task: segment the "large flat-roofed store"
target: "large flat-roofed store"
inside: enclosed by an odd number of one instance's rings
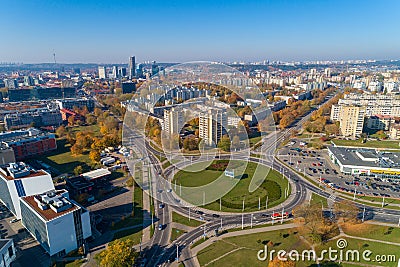
[[[394,152],[380,151],[373,149],[355,148],[331,146],[332,147],[328,147],[328,154],[333,163],[339,166],[341,172],[346,174],[363,175],[392,178],[400,178],[400,153]]]

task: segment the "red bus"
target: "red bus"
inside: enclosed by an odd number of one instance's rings
[[[278,219],[282,219],[283,216],[284,219],[289,217],[289,213],[288,212],[284,212],[282,216],[281,213],[277,212],[276,212],[272,214],[271,217],[271,218],[275,220]]]

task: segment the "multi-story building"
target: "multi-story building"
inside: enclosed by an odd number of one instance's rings
[[[132,93],[132,92],[136,91],[136,84],[132,82],[125,82],[121,84],[122,92],[124,94],[128,93]]]
[[[367,128],[374,130],[383,130],[388,131],[391,126],[391,125],[395,123],[395,118],[387,115],[374,115],[368,118],[367,117],[366,124]]]
[[[6,144],[1,142],[0,143],[0,165],[4,165],[6,164],[16,162],[15,157],[13,149]]]
[[[184,125],[184,115],[183,111],[179,108],[173,108],[169,110],[164,110],[163,130],[167,135],[178,134],[179,134],[181,130]]]
[[[135,77],[136,64],[135,63],[135,56],[131,56],[132,57],[129,57],[128,71],[128,75],[131,80],[134,76]]]
[[[33,128],[25,130],[19,130],[10,132],[0,133],[0,143],[4,145],[9,148],[13,148],[15,159],[18,160],[23,160],[23,159],[42,154],[49,151],[57,149],[57,145],[54,133],[46,133]]]
[[[389,135],[391,139],[396,139],[396,140],[400,139],[400,124],[394,124],[392,125],[391,126],[389,131]]]
[[[13,239],[0,239],[0,256],[1,258],[0,263],[0,267],[7,267],[11,266],[11,264],[16,258],[16,250],[14,244]]]
[[[40,87],[36,88],[30,88],[12,89],[8,91],[9,102],[14,102],[34,100],[44,100],[55,99],[68,98],[72,98],[76,97],[76,88],[72,87]]]
[[[342,135],[345,136],[351,136],[353,137],[360,136],[362,133],[364,125],[365,107],[356,106],[352,105],[353,106],[342,106],[341,108],[341,112],[339,115],[340,130]]]
[[[42,246],[50,256],[56,255],[63,256],[72,251],[84,245],[86,241],[91,235],[91,228],[89,212],[85,209],[69,199],[68,191],[64,190],[57,191],[51,190],[43,193],[20,198],[22,221],[23,225]]]
[[[14,113],[5,115],[4,120],[5,126],[7,130],[18,128],[22,128],[32,126],[38,127],[51,126],[60,126],[62,123],[62,117],[60,111],[57,109],[42,109],[34,111],[29,111],[18,113]]]
[[[89,98],[73,98],[69,99],[60,99],[55,101],[57,105],[58,105],[60,109],[65,109],[74,110],[74,107],[81,108],[85,107],[86,106],[89,112],[92,112],[94,110],[95,104],[93,99]]]
[[[10,89],[14,89],[18,88],[18,85],[17,80],[13,79],[5,79],[4,82],[6,88]]]
[[[219,144],[218,143],[221,138],[226,132],[227,123],[227,119],[226,110],[222,109],[213,108],[201,113],[199,117],[199,137],[204,140],[207,145]]]
[[[106,67],[104,66],[99,66],[98,69],[98,74],[100,79],[105,79],[107,78],[107,74]]]
[[[54,190],[54,185],[50,174],[42,170],[35,170],[28,165],[22,162],[12,163],[0,166],[0,199],[3,203],[17,218],[21,218],[20,198],[41,193],[45,191]]]

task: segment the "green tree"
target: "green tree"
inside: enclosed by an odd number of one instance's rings
[[[74,171],[73,171],[76,176],[77,176],[83,173],[83,168],[80,164],[78,167],[77,165],[74,169]]]
[[[218,148],[219,148],[224,151],[229,152],[230,150],[231,142],[229,137],[227,136],[223,136],[218,143]]]
[[[139,255],[133,247],[133,241],[129,239],[124,241],[118,239],[113,242],[109,244],[107,248],[99,254],[100,259],[100,265],[106,267],[128,267],[133,266],[135,260]]]

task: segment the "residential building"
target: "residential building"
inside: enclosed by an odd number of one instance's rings
[[[340,129],[341,133],[343,136],[347,136],[356,137],[361,135],[363,130],[364,124],[365,109],[364,107],[356,106],[344,106],[341,108],[341,112],[339,116]]]
[[[4,82],[6,88],[10,89],[14,89],[18,88],[18,85],[17,80],[13,79],[5,79]]]
[[[392,140],[393,139],[399,140],[400,138],[400,124],[392,124],[389,131],[389,136]]]
[[[22,219],[22,224],[41,245],[50,256],[56,255],[60,257],[85,245],[86,241],[91,235],[91,231],[90,216],[88,211],[76,203],[69,199],[68,191],[64,190],[57,191],[52,190],[39,194],[23,197],[20,200]]]
[[[39,87],[37,88],[30,88],[12,89],[8,91],[9,101],[12,102],[16,102],[34,100],[44,100],[55,99],[68,98],[72,98],[76,97],[76,88],[72,87]]]
[[[5,115],[4,120],[5,126],[7,130],[18,128],[25,128],[31,126],[39,127],[52,126],[60,126],[62,123],[62,117],[60,111],[57,109],[41,109],[39,110],[22,112],[20,113],[13,113]]]
[[[56,134],[43,132],[34,128],[31,128],[26,130],[20,130],[9,132],[0,133],[0,143],[9,148],[13,148],[15,159],[18,160],[22,160],[34,156],[42,154],[49,151],[57,149],[57,145],[55,135]]]
[[[395,123],[395,118],[387,115],[375,115],[366,119],[366,124],[367,128],[374,130],[381,130],[388,131],[391,126],[391,125]]]
[[[74,110],[74,107],[82,109],[83,107],[87,107],[88,111],[91,112],[94,110],[95,104],[94,100],[91,98],[72,98],[68,99],[60,99],[55,101],[57,105],[58,105],[60,109],[65,109]]]
[[[50,174],[42,170],[36,170],[21,161],[17,163],[12,163],[0,166],[0,199],[7,208],[19,219],[21,218],[20,198],[41,193],[45,191],[54,190],[53,182]]]
[[[135,91],[136,91],[136,84],[132,82],[123,82],[121,85],[123,95],[124,94],[131,93]]]
[[[0,239],[0,256],[1,258],[0,263],[0,267],[7,267],[11,266],[11,264],[16,258],[16,250],[14,244],[13,239]]]
[[[210,146],[214,144],[217,145],[222,136],[226,133],[227,122],[227,118],[226,111],[223,109],[211,108],[206,111],[200,113],[199,120],[199,137],[204,140],[205,143]]]
[[[129,56],[128,71],[128,75],[131,80],[134,76],[135,77],[136,64],[135,63],[135,56],[131,56],[130,58]]]
[[[173,108],[169,110],[164,110],[163,130],[167,135],[178,134],[179,134],[181,130],[184,125],[184,115],[183,111],[179,108]]]
[[[100,79],[105,79],[107,78],[107,74],[106,67],[104,66],[98,66],[98,74]]]
[[[15,159],[14,150],[6,144],[0,142],[0,165],[6,165],[4,164],[12,163],[16,161]]]
[[[74,122],[77,121],[85,121],[85,118],[79,114],[71,110],[62,108],[64,109],[60,109],[60,111],[62,118],[63,121],[69,121],[67,120],[71,117],[73,117]]]

